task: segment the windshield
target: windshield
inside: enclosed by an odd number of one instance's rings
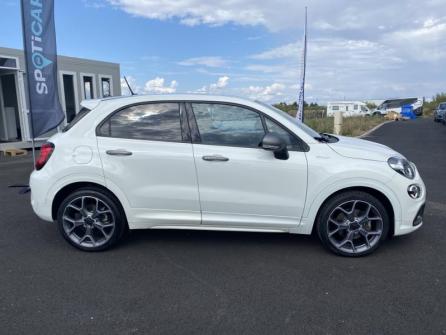
[[[289,120],[291,122],[295,124],[308,135],[314,138],[316,138],[320,137],[320,134],[308,126],[298,120],[287,113],[271,105],[259,101],[255,101],[265,107],[283,116]]]
[[[444,110],[446,109],[446,103],[442,103],[439,105],[439,109]]]

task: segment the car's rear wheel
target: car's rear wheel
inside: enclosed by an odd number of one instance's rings
[[[123,213],[117,199],[112,195],[99,189],[91,188],[87,189],[80,189],[67,196],[58,209],[57,218],[59,229],[62,235],[70,244],[79,249],[87,251],[98,251],[107,249],[111,247],[121,238],[126,227],[125,215]]]
[[[387,235],[389,227],[389,216],[383,204],[375,197],[367,193],[360,191],[352,191],[339,194],[333,197],[326,202],[321,209],[316,223],[319,237],[323,245],[331,251],[339,255],[355,257],[369,254],[377,249]]]

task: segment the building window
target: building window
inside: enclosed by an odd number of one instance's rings
[[[67,123],[70,123],[72,121],[76,114],[76,109],[75,86],[75,82],[74,75],[68,74],[64,74],[62,75],[63,83],[62,81],[63,86],[64,100],[65,105],[66,119]]]
[[[112,96],[111,87],[111,80],[110,78],[102,77],[101,80],[101,89],[102,97],[107,98],[105,97],[110,97]]]
[[[358,110],[358,105],[356,103],[354,106],[354,110]]]
[[[91,76],[83,76],[83,83],[84,99],[88,100],[89,99],[94,99],[94,92],[93,77]]]
[[[17,60],[13,58],[1,57],[0,58],[0,68],[5,68],[16,69],[18,68],[17,64]]]

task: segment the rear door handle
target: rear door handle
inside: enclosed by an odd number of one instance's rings
[[[114,156],[131,156],[132,154],[132,152],[122,149],[117,149],[115,150],[108,150],[107,149],[106,154]]]
[[[224,162],[229,161],[229,158],[219,155],[204,155],[206,156],[202,156],[202,159],[206,161],[215,161]]]

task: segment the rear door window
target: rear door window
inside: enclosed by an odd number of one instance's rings
[[[157,141],[176,142],[182,142],[182,131],[180,117],[180,110],[179,103],[151,103],[146,104],[131,106],[123,109],[114,114],[106,121],[102,125],[99,129],[98,134],[100,136],[119,138]]]

